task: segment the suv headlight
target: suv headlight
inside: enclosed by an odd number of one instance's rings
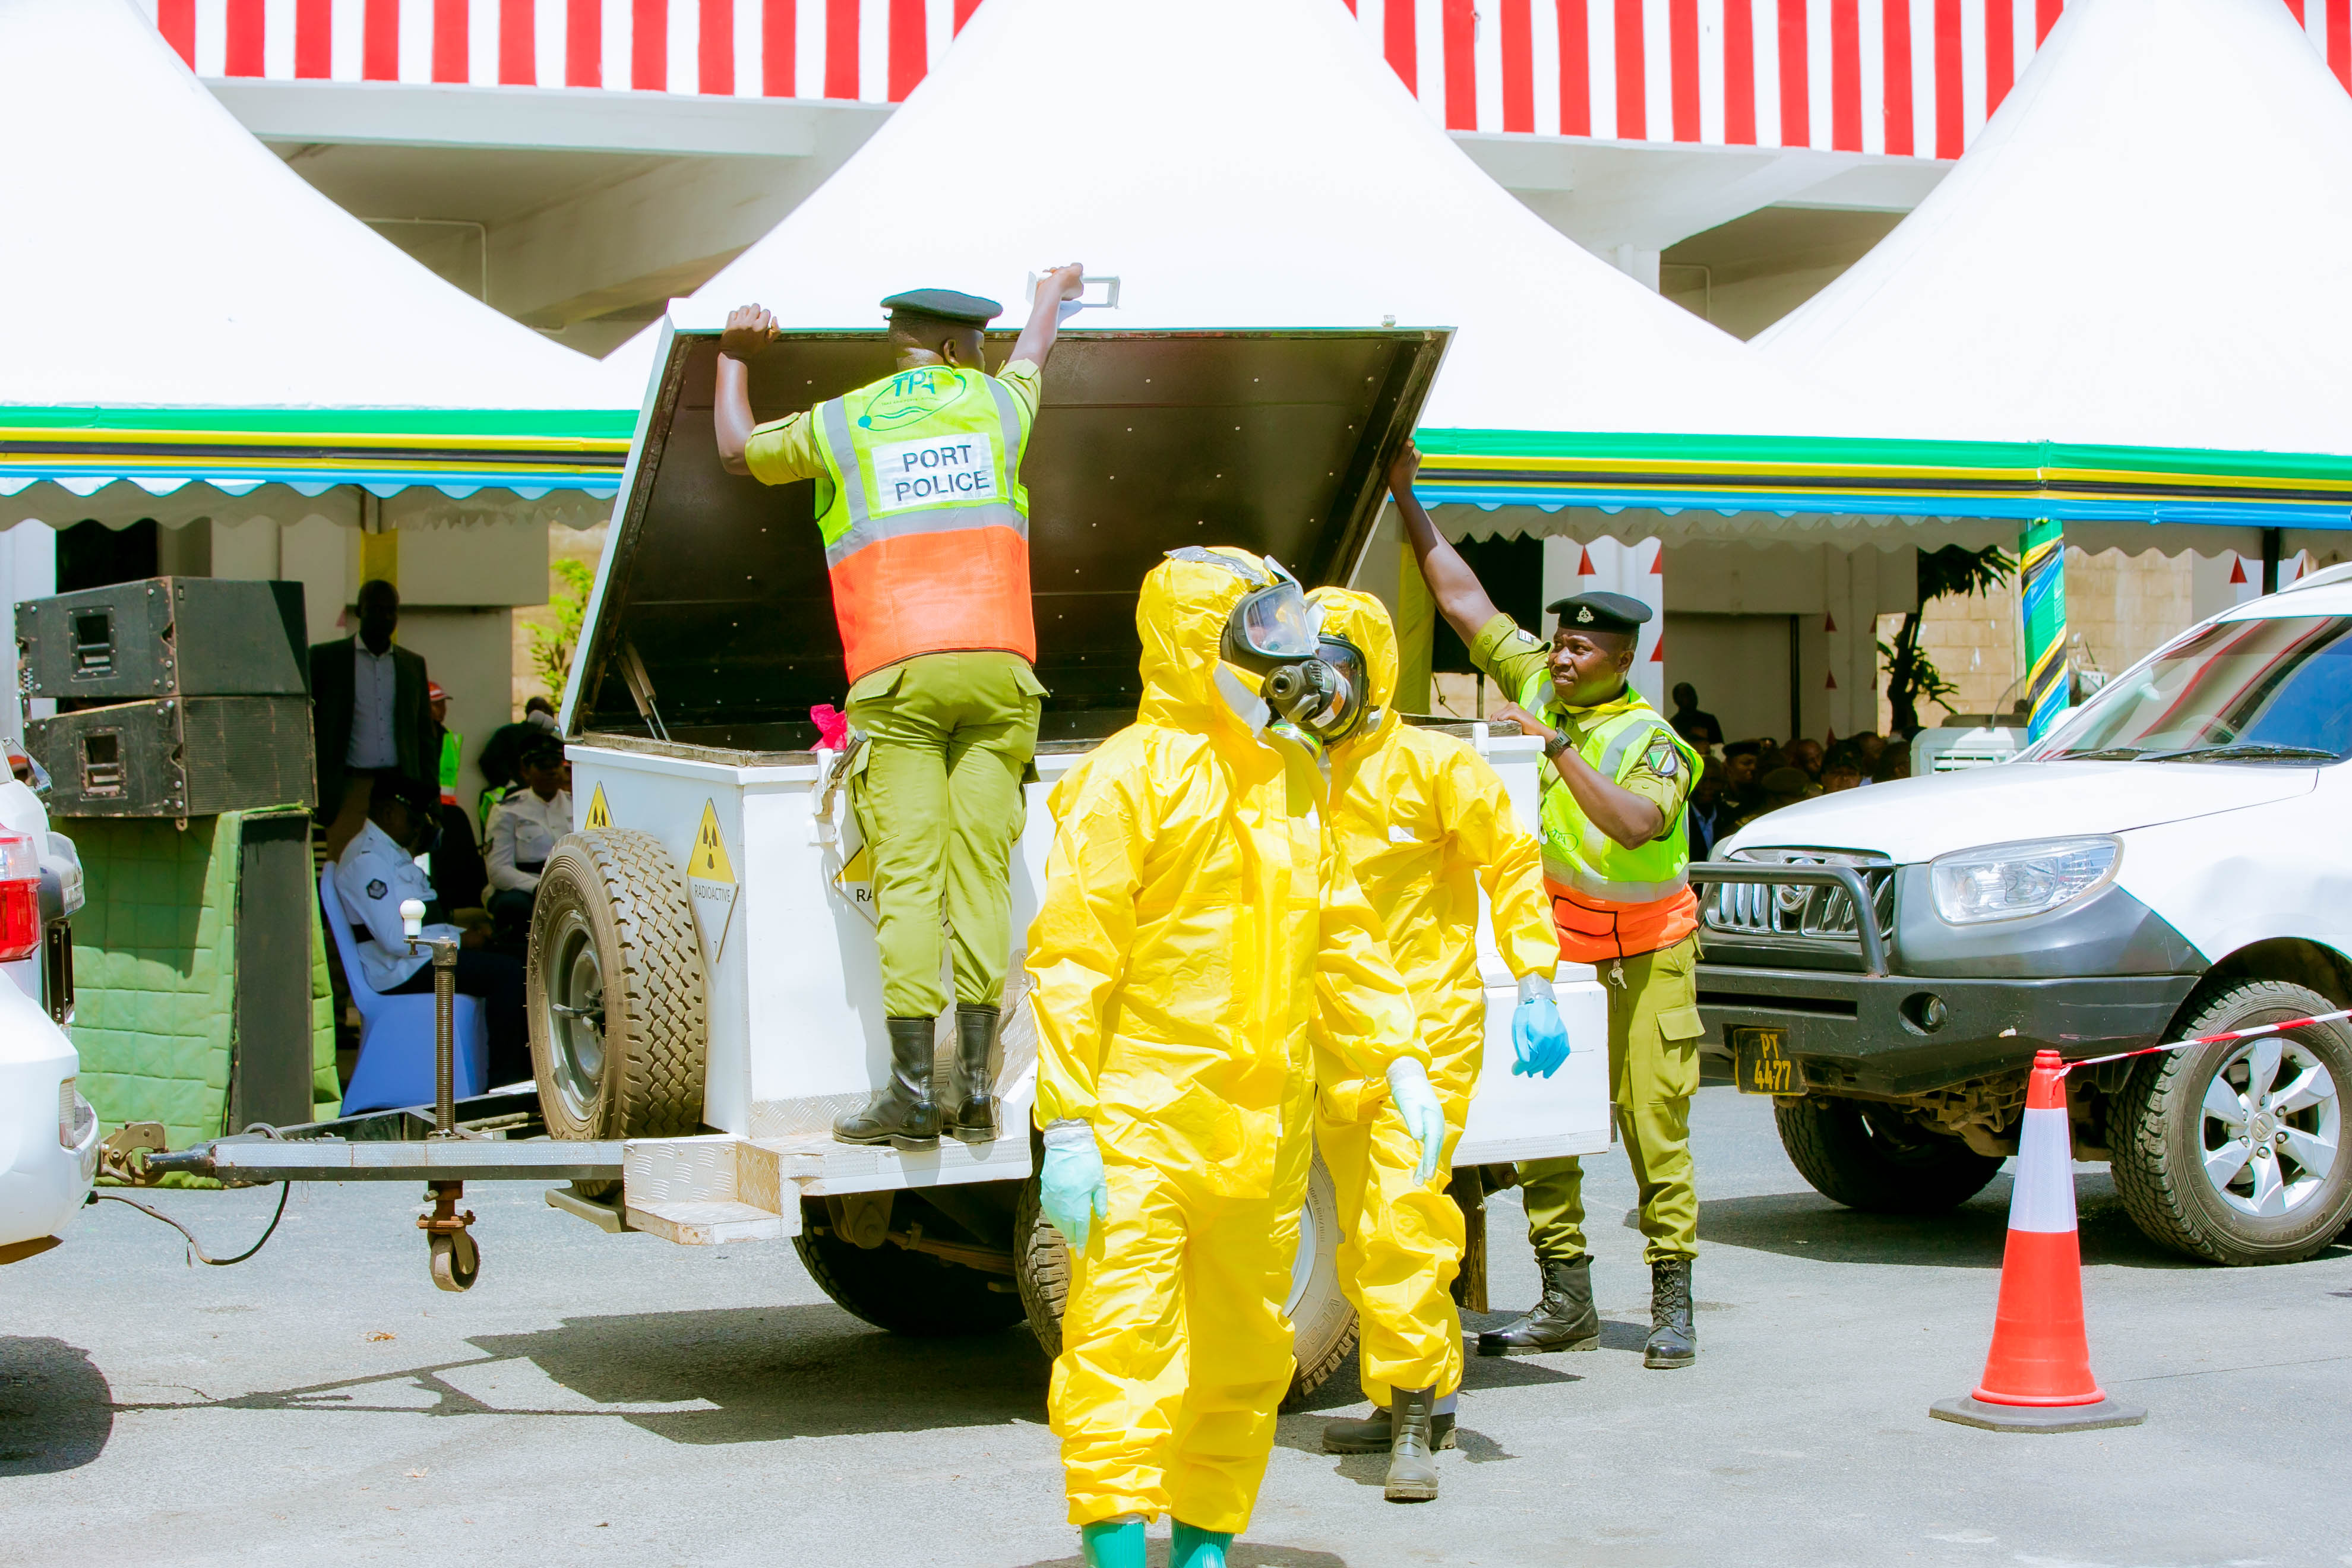
[[[1928,870],[1936,911],[1947,922],[1958,925],[2019,918],[2048,912],[2091,893],[2112,880],[2120,858],[2122,842],[2115,837],[2096,837],[2014,843],[1958,851],[1933,860]]]

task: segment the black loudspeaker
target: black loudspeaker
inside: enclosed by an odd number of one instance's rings
[[[26,746],[51,774],[50,813],[58,816],[151,816],[185,818],[270,805],[316,805],[310,704],[307,696],[228,696],[161,700],[78,710],[27,724]]]
[[[235,1054],[231,1076],[230,1128],[237,1131],[257,1121],[281,1127],[312,1121],[311,934],[318,895],[310,847],[311,825],[307,812],[253,814],[243,818],[236,898]]]
[[[22,603],[16,612],[22,695],[84,706],[158,697],[303,696],[308,690],[307,635],[302,585],[295,582],[161,577],[105,586]]]

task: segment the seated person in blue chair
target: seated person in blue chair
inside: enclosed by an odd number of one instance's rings
[[[489,890],[486,905],[500,934],[526,931],[544,865],[558,841],[572,830],[572,801],[567,787],[567,763],[562,741],[541,733],[525,742],[517,760],[520,784],[504,794],[490,820],[487,859]]]
[[[410,952],[401,926],[400,905],[409,899],[433,903],[436,892],[415,858],[430,852],[438,833],[438,785],[418,778],[381,781],[369,803],[366,822],[338,858],[335,881],[356,942],[362,978],[369,988],[382,994],[431,994],[434,985],[428,948]],[[486,1014],[489,1085],[507,1084],[532,1077],[525,1005],[525,969],[522,960],[487,950],[488,932],[465,931],[455,976],[457,993],[480,999]],[[434,923],[424,928],[424,935],[439,938],[460,936],[457,926]]]

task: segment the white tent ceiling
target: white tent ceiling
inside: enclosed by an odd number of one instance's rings
[[[1911,436],[2352,455],[2352,106],[2281,0],[2074,0],[1987,131],[1933,194],[1860,263],[1757,342],[1787,369],[1872,402]]]
[[[0,458],[0,529],[20,521],[189,521],[181,512],[300,518],[355,510],[322,489],[363,483],[382,495],[444,477],[450,504],[500,485],[468,510],[488,516],[554,489],[567,515],[618,473],[524,473],[518,445],[564,470],[585,412],[634,409],[640,388],[455,289],[308,185],[223,110],[129,0],[0,0],[0,274],[9,320],[0,356],[0,425],[17,437]],[[559,411],[518,432],[511,411]],[[434,411],[408,421],[373,411]],[[589,413],[596,435],[613,420]]]
[[[1459,331],[1421,423],[1433,427],[1725,434],[1869,434],[1867,416],[1802,386],[1743,344],[1666,301],[1569,241],[1488,178],[1436,128],[1331,0],[991,0],[928,80],[837,174],[677,310],[681,324],[711,324],[731,305],[758,300],[795,328],[877,327],[879,297],[905,288],[944,285],[1000,298],[1017,325],[1032,272],[1071,258],[1120,280],[1118,308],[1083,312],[1075,328],[1447,326]],[[612,356],[643,375],[651,350],[647,333]]]
[[[309,186],[224,110],[128,0],[0,0],[0,298],[10,302],[6,353],[0,355],[0,405],[329,408],[602,408],[634,405],[634,387],[617,396],[597,365],[454,289]]]

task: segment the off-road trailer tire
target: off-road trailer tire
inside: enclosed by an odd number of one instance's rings
[[[2230,1142],[2210,1114],[2209,1096],[2243,1100],[2231,1081],[2258,1041],[2221,1043],[2146,1057],[2136,1064],[2112,1110],[2112,1179],[2130,1217],[2150,1239],[2200,1259],[2236,1266],[2302,1261],[2326,1248],[2352,1217],[2352,1163],[2338,1143],[2328,1172],[2305,1197],[2274,1216],[2239,1209],[2207,1173],[2205,1160]],[[2298,984],[2264,979],[2233,986],[2200,1009],[2176,1034],[2189,1038],[2336,1010],[2337,1004]],[[2289,1088],[2294,1057],[2306,1058],[2331,1079],[2326,1114],[2340,1122],[2346,1091],[2352,1087],[2352,1032],[2341,1020],[2266,1038],[2283,1053],[2273,1088]],[[2265,1128],[2292,1134],[2324,1108],[2315,1106],[2268,1121]],[[2268,1157],[2284,1170],[2291,1162],[2292,1149],[2273,1143]]]
[[[542,1115],[552,1137],[577,1140],[684,1136],[700,1131],[708,1032],[707,982],[699,936],[680,868],[658,839],[643,831],[608,828],[575,832],[560,840],[545,865],[532,914],[527,974],[527,1013]],[[607,1196],[618,1183],[578,1183],[587,1196]]]
[[[937,1338],[1000,1332],[1024,1321],[1024,1300],[999,1277],[888,1242],[868,1250],[831,1234],[822,1202],[805,1205],[803,1226],[793,1244],[804,1268],[827,1296],[849,1313],[883,1331],[910,1337]]]
[[[1840,1098],[1808,1095],[1775,1100],[1775,1120],[1785,1152],[1801,1174],[1820,1193],[1841,1205],[1864,1212],[1901,1215],[1926,1215],[1948,1211],[1979,1193],[2000,1169],[2001,1159],[1971,1151],[1961,1140],[1924,1130],[1895,1107],[1870,1105]]]
[[[1336,1196],[1331,1179],[1318,1152],[1310,1173],[1301,1245],[1311,1233],[1317,1247],[1293,1312],[1296,1371],[1283,1407],[1297,1409],[1345,1363],[1358,1343],[1359,1322],[1338,1281],[1336,1249],[1339,1232]],[[1014,1256],[1019,1298],[1033,1332],[1048,1357],[1058,1356],[1061,1347],[1061,1321],[1069,1284],[1070,1264],[1066,1242],[1039,1208],[1039,1181],[1034,1175],[1024,1184],[1014,1220]]]

